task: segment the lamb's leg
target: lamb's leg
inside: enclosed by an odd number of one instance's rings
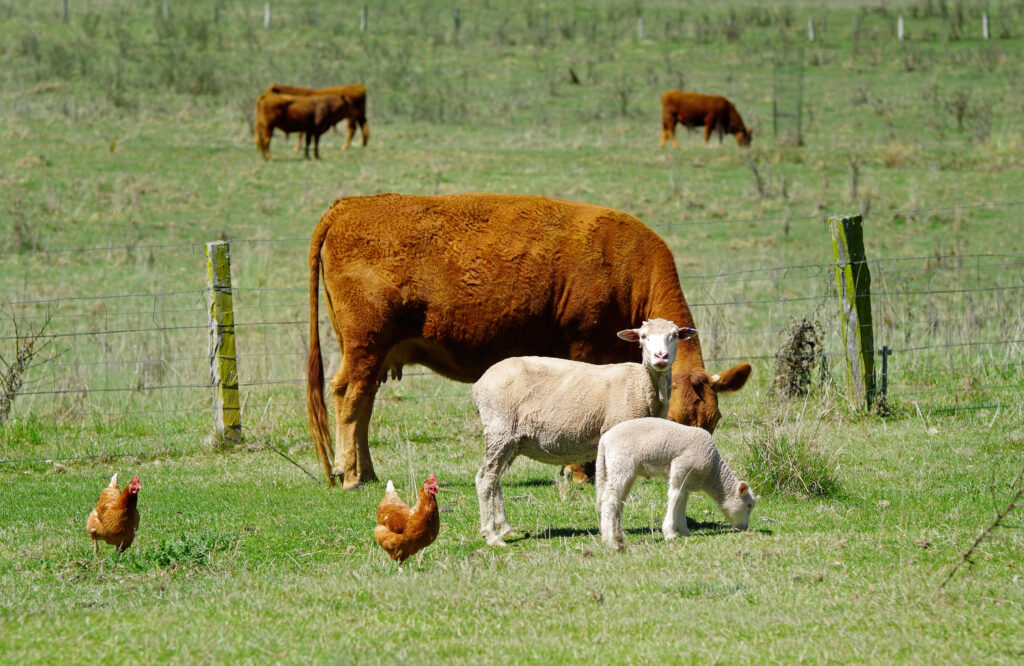
[[[601,529],[602,541],[609,546],[621,551],[624,547],[625,536],[622,526],[622,514],[625,500],[628,496],[636,476],[624,477],[609,469],[603,491],[601,510]]]
[[[688,495],[685,485],[690,470],[683,471],[673,464],[670,469],[667,509],[662,528],[666,540],[672,540],[680,536],[689,536],[689,531],[686,522],[686,507]]]

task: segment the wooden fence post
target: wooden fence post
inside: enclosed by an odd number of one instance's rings
[[[211,382],[214,389],[215,435],[219,443],[236,443],[242,440],[239,400],[231,283],[229,242],[218,241],[206,243],[208,273],[209,355],[211,366]]]
[[[870,274],[865,256],[861,215],[846,217],[829,217],[828,222],[833,244],[838,294],[840,298],[840,309],[848,379],[848,396],[853,404],[870,409],[875,391],[873,330],[870,296]]]
[[[368,23],[368,5],[363,5],[361,10],[360,19],[360,32],[364,33],[367,31]]]
[[[68,0],[61,0],[61,18],[62,22],[66,23],[68,22],[69,14]]]

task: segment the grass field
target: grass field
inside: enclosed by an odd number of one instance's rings
[[[461,7],[456,31],[450,4],[368,2],[367,31],[359,32],[361,2],[276,1],[266,30],[262,2],[69,0],[69,22],[60,21],[60,3],[2,3],[0,13],[0,354],[13,359],[13,321],[30,328],[50,316],[49,340],[0,430],[0,661],[7,663],[155,660],[266,662],[503,661],[1018,662],[1024,653],[1021,516],[1014,512],[942,591],[936,588],[978,534],[1014,496],[1024,467],[1022,259],[1024,255],[1024,4],[1019,2],[805,3],[513,3],[491,0]],[[720,400],[725,417],[715,436],[725,459],[761,493],[748,533],[731,532],[706,497],[690,501],[692,537],[667,545],[659,536],[666,484],[639,483],[626,507],[627,551],[618,555],[600,547],[592,487],[563,484],[554,467],[519,460],[504,479],[510,521],[525,534],[504,550],[487,549],[479,535],[474,480],[483,447],[468,388],[415,370],[380,391],[370,432],[375,465],[404,495],[432,470],[442,482],[442,530],[437,542],[399,572],[370,539],[381,485],[354,494],[328,491],[271,448],[314,470],[301,382],[306,340],[306,251],[310,230],[335,197],[383,192],[495,191],[541,194],[626,209],[662,234],[674,252],[712,371],[750,358],[756,370],[747,388]],[[888,413],[863,415],[846,403],[831,244],[823,218],[862,211],[873,278],[876,342],[892,347]],[[370,144],[341,152],[342,135],[324,135],[320,162],[308,162],[279,134],[264,164],[251,138],[252,103],[270,81],[319,86],[362,80],[369,90]],[[204,242],[231,238],[246,442],[230,452],[210,447]],[[755,134],[750,151],[679,130],[680,150],[658,150],[660,93],[672,87],[729,96]],[[130,552],[93,561],[84,522],[100,490],[113,472],[140,475],[142,526]],[[795,318],[817,321],[826,363],[805,399],[782,401],[771,390],[777,353]],[[791,78],[803,63],[803,145],[773,138],[772,104],[793,100],[773,84]],[[321,322],[328,373],[339,360],[326,322]],[[982,10],[989,15],[992,40],[981,40]],[[895,39],[900,15],[908,38]]]

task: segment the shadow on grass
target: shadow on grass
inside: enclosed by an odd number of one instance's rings
[[[535,532],[525,531],[521,537],[509,540],[510,543],[535,539],[545,539],[590,536],[600,536],[599,528],[584,529],[572,528],[558,528],[552,527]],[[694,521],[688,518],[687,525],[692,534],[697,534],[710,536],[735,532],[733,528],[723,523]],[[660,529],[653,529],[649,527],[624,528],[625,533],[631,535],[655,535],[661,538]],[[766,528],[757,528],[748,530],[759,534],[772,535],[772,531]]]

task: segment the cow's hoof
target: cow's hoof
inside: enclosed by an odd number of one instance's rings
[[[359,478],[360,482],[365,483],[377,483],[378,479],[377,475],[373,471],[361,474]]]

